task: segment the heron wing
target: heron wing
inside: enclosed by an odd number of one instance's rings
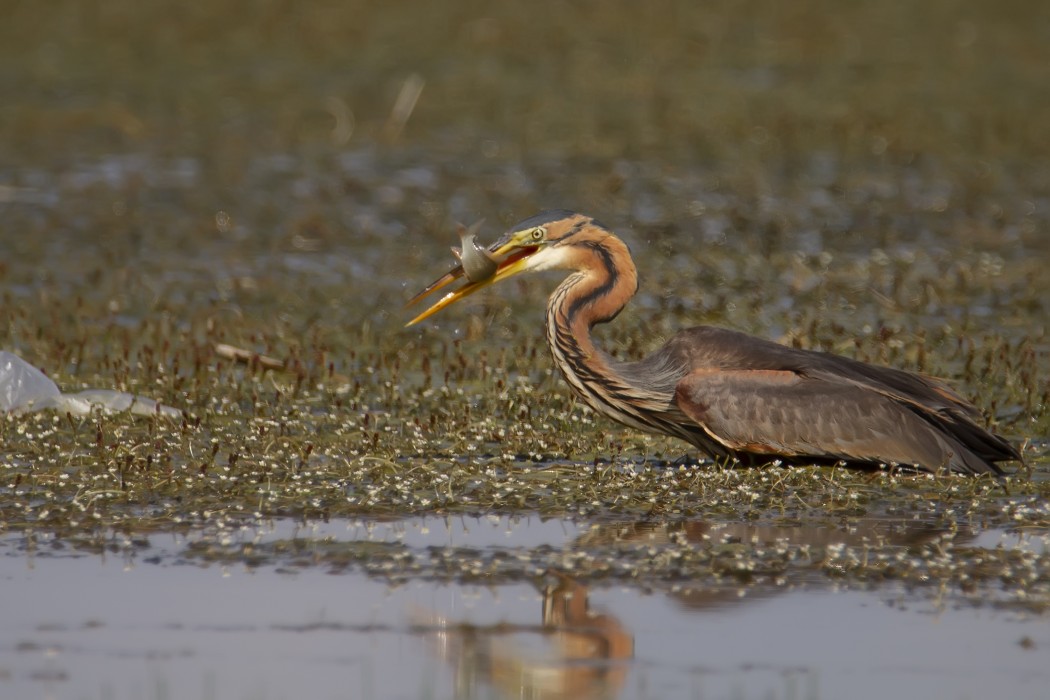
[[[971,473],[998,472],[998,468],[955,440],[950,433],[938,427],[937,420],[943,420],[911,402],[858,383],[809,376],[795,371],[762,369],[743,370],[701,369],[687,375],[677,383],[675,398],[678,407],[714,439],[731,450],[748,453],[910,465]]]
[[[936,410],[952,411],[971,420],[979,417],[978,410],[939,379],[918,373],[868,363],[831,353],[793,348],[732,330],[707,326],[700,326],[680,331],[662,350],[690,369],[753,370],[784,370],[834,383],[850,383]]]

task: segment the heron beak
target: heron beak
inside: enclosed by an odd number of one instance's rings
[[[492,275],[484,279],[472,281],[447,294],[430,307],[407,323],[406,327],[418,323],[459,300],[464,298],[485,287],[513,276],[527,269],[527,259],[539,249],[538,245],[520,247],[512,240],[490,251],[492,258],[498,261],[495,271]],[[423,298],[466,275],[462,265],[458,265],[410,299],[406,306],[411,306]]]

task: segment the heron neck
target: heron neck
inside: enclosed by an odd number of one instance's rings
[[[548,302],[546,320],[547,337],[554,361],[571,387],[594,409],[626,425],[649,432],[677,434],[685,440],[694,440],[691,430],[681,428],[677,417],[667,418],[672,405],[675,386],[686,370],[672,354],[659,351],[638,362],[619,361],[595,345],[590,332],[593,326],[613,320],[637,291],[637,272],[626,245],[611,235],[607,238],[578,245],[569,259],[574,272],[556,289]]]
[[[613,320],[637,291],[638,284],[636,268],[625,244],[616,237],[610,235],[599,241],[590,241],[574,246],[570,259],[575,271],[559,285],[547,303],[547,334],[552,347],[561,346],[571,357],[585,362],[598,361],[604,365],[608,356],[594,345],[590,332],[593,326]]]
[[[610,321],[620,312],[637,290],[637,272],[626,245],[611,235],[605,239],[581,244],[573,250],[571,260],[574,271],[555,291],[549,299],[546,316],[547,336],[554,360],[568,383],[594,408],[624,423],[648,429],[630,407],[624,405],[623,399],[636,396],[643,391],[624,371],[630,363],[621,363],[596,346],[590,332],[593,326]]]

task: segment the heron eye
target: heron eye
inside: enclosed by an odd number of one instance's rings
[[[531,231],[531,237],[533,241],[540,241],[544,239],[547,233],[545,228],[541,227],[537,227]]]

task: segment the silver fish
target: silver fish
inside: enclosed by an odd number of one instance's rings
[[[474,283],[493,277],[499,264],[491,255],[488,250],[478,244],[474,240],[483,221],[479,221],[468,228],[460,224],[457,228],[461,241],[462,249],[452,247],[452,253],[461,264],[468,280]]]

